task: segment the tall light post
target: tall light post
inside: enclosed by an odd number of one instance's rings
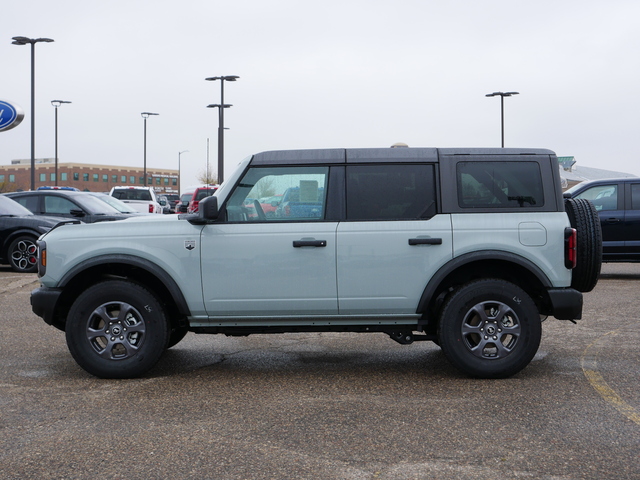
[[[504,97],[508,97],[519,94],[519,92],[494,92],[486,95],[486,97],[490,97],[499,96],[501,97],[501,138],[502,140],[501,145],[504,149]]]
[[[229,107],[232,105],[225,105],[224,100],[224,81],[235,81],[241,77],[233,75],[231,76],[220,76],[207,78],[204,80],[211,81],[220,80],[221,88],[221,99],[219,105],[210,105],[207,107],[212,108],[216,106],[220,107],[219,111],[218,146],[218,182],[222,183],[224,179],[224,109]]]
[[[35,189],[35,44],[41,42],[51,43],[55,40],[48,38],[41,38],[33,39],[22,36],[11,37],[14,45],[31,45],[31,160],[30,187],[31,191]]]
[[[154,115],[159,115],[158,113],[146,112],[142,112],[141,115],[144,120],[144,163],[143,174],[144,176],[143,185],[147,187],[147,175],[146,163],[147,129],[147,117]]]
[[[218,140],[218,166],[217,179],[220,185],[223,181],[224,159],[223,140],[224,122],[223,117],[223,113],[224,108],[229,108],[233,106],[230,104],[211,104],[206,106],[209,108],[218,108],[219,112],[218,119],[219,117]]]
[[[178,192],[180,195],[181,188],[180,190],[181,182],[181,155],[184,153],[190,152],[187,150],[185,150],[183,151],[178,152]]]
[[[51,103],[55,109],[55,168],[54,172],[55,177],[55,181],[54,185],[58,187],[58,107],[62,104],[68,104],[72,103],[71,101],[57,100],[52,100]]]

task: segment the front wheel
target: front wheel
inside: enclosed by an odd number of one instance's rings
[[[533,301],[522,289],[511,283],[496,279],[483,279],[466,284],[453,291],[442,308],[439,323],[439,337],[443,351],[452,364],[467,375],[482,378],[505,378],[515,374],[528,365],[537,352],[541,339],[542,330],[538,311]]]
[[[68,348],[78,364],[89,373],[102,378],[132,378],[144,374],[156,364],[168,344],[169,336],[169,325],[163,308],[154,295],[141,285],[123,280],[110,280],[101,282],[85,290],[76,300],[70,309],[65,328]]]

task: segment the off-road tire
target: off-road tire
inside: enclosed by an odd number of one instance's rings
[[[595,287],[600,273],[602,258],[602,236],[600,220],[596,208],[590,200],[573,198],[575,199],[565,199],[565,209],[572,227],[577,230],[577,266],[573,269],[571,287],[581,292],[589,292]]]
[[[109,280],[95,284],[80,294],[70,309],[65,328],[68,347],[73,357],[81,367],[91,374],[101,378],[133,378],[145,373],[155,365],[165,350],[169,340],[169,324],[161,304],[150,291],[138,284],[123,280]]]
[[[505,378],[515,374],[527,366],[536,354],[540,343],[542,329],[538,310],[529,295],[516,285],[500,279],[483,279],[470,282],[454,290],[445,301],[440,313],[438,336],[444,354],[454,366],[467,375],[479,378]]]

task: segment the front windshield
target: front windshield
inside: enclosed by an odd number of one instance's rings
[[[0,195],[0,215],[5,216],[22,216],[33,215],[29,210],[10,198],[2,195]]]
[[[123,202],[115,198],[110,195],[99,194],[95,194],[94,196],[100,200],[104,202],[114,208],[121,213],[138,213],[134,210],[133,210]]]

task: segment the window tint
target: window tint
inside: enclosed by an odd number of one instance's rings
[[[328,167],[286,167],[264,168],[256,167],[250,169],[241,180],[226,205],[228,220],[233,222],[254,221],[315,221],[324,219],[326,200],[326,185],[328,177]]]
[[[436,214],[434,169],[432,165],[421,164],[399,165],[356,165],[347,167],[346,194],[347,220],[376,220],[429,218]]]
[[[576,198],[587,199],[592,201],[597,211],[618,210],[618,186],[614,183],[609,185],[601,185],[592,187],[577,195]]]
[[[635,184],[631,184],[631,208],[634,210],[640,210],[640,183],[633,183]]]
[[[150,192],[148,190],[144,189],[126,188],[128,189],[115,189],[112,196],[120,200],[129,200],[150,201],[152,200]]]
[[[537,162],[515,161],[513,162],[458,162],[457,169],[458,201],[461,208],[507,208],[542,207],[544,202],[541,173]]]
[[[39,197],[34,195],[35,196],[27,196],[13,197],[13,199],[29,210],[34,213],[40,213],[38,203]]]
[[[44,196],[44,212],[50,214],[63,214],[68,215],[72,209],[80,209],[77,205],[65,198],[56,196]]]

